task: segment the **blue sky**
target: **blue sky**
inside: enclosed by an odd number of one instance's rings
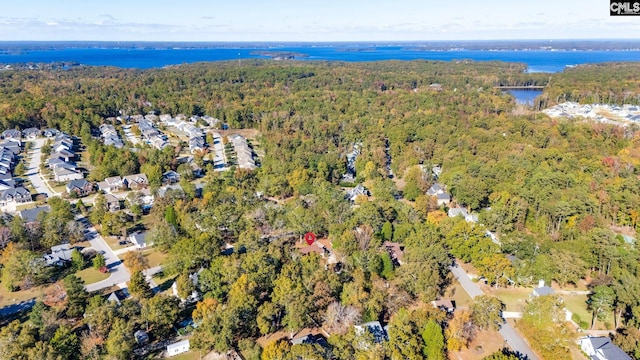
[[[103,0],[19,0],[7,2],[0,7],[0,40],[92,40],[115,41],[374,41],[530,39],[637,38],[640,33],[640,17],[609,17],[609,1],[603,0],[462,0],[453,2],[426,0],[326,0],[320,1],[294,0]]]

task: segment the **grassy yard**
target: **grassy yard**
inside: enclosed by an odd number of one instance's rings
[[[133,245],[133,244],[127,241],[125,245],[121,245],[119,244],[121,240],[120,241],[119,237],[113,236],[103,236],[104,239],[112,250],[117,250],[128,247]]]
[[[162,262],[166,259],[167,255],[168,254],[164,254],[159,251],[155,249],[147,249],[143,251],[144,256],[146,257],[149,262],[149,267],[154,267],[162,264]]]
[[[74,274],[83,280],[84,284],[90,284],[107,279],[111,275],[108,273],[102,273],[93,267],[89,267]]]
[[[449,298],[454,301],[457,308],[465,308],[469,306],[472,302],[472,300],[464,290],[457,280],[454,279],[451,285],[446,289],[444,297]]]
[[[591,326],[592,314],[587,308],[587,295],[562,295],[566,308],[571,312],[578,315],[582,321],[588,323],[589,327]],[[596,320],[594,329],[599,330],[608,330],[613,328],[614,324],[614,319],[613,314],[611,311],[607,316],[605,321],[603,322]],[[605,327],[605,323],[609,324],[609,328]]]
[[[526,304],[526,300],[530,299],[529,298],[529,294],[533,291],[529,288],[501,288],[497,289],[491,288],[485,288],[485,292],[489,295],[495,296],[501,300],[506,306],[506,311],[516,311],[521,312]]]
[[[27,290],[12,292],[7,291],[3,284],[0,284],[0,308],[11,305],[17,304],[30,299],[39,297],[43,295],[47,287],[35,287]]]

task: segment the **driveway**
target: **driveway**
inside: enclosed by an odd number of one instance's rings
[[[130,274],[122,262],[113,251],[102,237],[84,216],[80,215],[76,215],[75,219],[85,226],[85,236],[94,250],[103,254],[105,258],[107,268],[111,274],[109,278],[98,282],[86,285],[85,287],[88,292],[96,291],[116,285],[122,285],[130,280]]]
[[[47,140],[46,138],[39,138],[32,141],[33,145],[29,159],[28,167],[26,173],[29,180],[35,189],[37,193],[42,194],[46,194],[48,197],[59,196],[60,194],[53,191],[44,181],[40,174],[40,170],[41,158],[42,154],[41,149],[44,144]]]
[[[538,360],[538,358],[526,342],[514,328],[509,323],[505,322],[502,325],[499,331],[507,345],[513,350],[527,356],[528,360]],[[472,298],[483,295],[485,294],[476,283],[472,282],[467,273],[461,268],[461,267],[457,266],[450,266],[450,270],[467,293]]]

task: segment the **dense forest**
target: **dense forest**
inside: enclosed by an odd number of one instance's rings
[[[243,61],[186,65],[145,71],[81,66],[70,70],[0,71],[0,121],[3,128],[56,127],[87,139],[105,117],[145,113],[211,115],[235,128],[257,128],[264,153],[259,170],[206,174],[201,197],[185,185],[185,193],[171,193],[155,203],[151,215],[161,224],[150,232],[156,247],[169,255],[164,272],[175,275],[188,294],[188,275],[201,270],[198,289],[204,296],[191,311],[197,324],[191,343],[198,349],[224,351],[237,347],[249,358],[438,359],[468,344],[473,334],[463,329],[496,327],[496,322],[483,316],[498,308],[487,298],[452,318],[424,304],[441,296],[451,280],[448,268],[454,257],[474,265],[492,286],[533,286],[541,279],[566,287],[588,278],[594,295],[590,307],[595,317],[613,311],[626,352],[639,351],[640,299],[640,257],[634,244],[623,241],[622,233],[635,235],[640,217],[640,134],[634,126],[627,128],[564,119],[552,120],[541,114],[518,107],[511,96],[494,87],[502,85],[548,85],[536,106],[541,107],[564,101],[638,103],[638,64],[589,65],[553,75],[523,73],[523,64],[425,61],[364,63]],[[51,358],[130,358],[134,345],[128,335],[143,324],[160,338],[177,318],[172,300],[137,287],[122,307],[106,306],[101,297],[80,296],[75,303],[38,304],[28,319],[13,322],[0,332],[2,358],[35,359],[49,351]],[[88,141],[91,154],[102,165],[98,178],[147,165],[159,174],[176,166],[165,153],[116,151]],[[534,319],[523,318],[521,328],[536,339],[564,339],[538,348],[541,354],[563,358],[568,352],[567,329],[552,324],[554,303],[532,303],[532,312],[550,309]],[[481,226],[450,217],[424,193],[436,181],[430,172],[433,164],[443,167],[438,182],[445,184],[458,205],[479,213]],[[260,349],[254,339],[280,330],[292,335],[303,328],[321,326],[330,333],[329,348],[278,341]],[[346,170],[346,155],[356,144],[362,144],[362,152],[355,162],[357,181],[371,190],[372,195],[353,206],[344,199],[341,180]],[[342,268],[325,267],[326,260],[313,254],[301,256],[297,248],[308,230],[331,241]],[[363,346],[353,325],[376,320],[389,324],[388,342]],[[384,241],[399,242],[404,248],[403,264],[394,263],[382,245]],[[26,237],[16,239],[11,251],[29,251]],[[62,285],[74,294],[79,292],[72,277]],[[485,236],[485,229],[496,233],[502,245],[498,245]],[[226,244],[241,250],[228,254],[220,252]],[[103,214],[91,216],[99,224]],[[388,159],[394,178],[388,177]],[[551,319],[541,326],[542,315]]]

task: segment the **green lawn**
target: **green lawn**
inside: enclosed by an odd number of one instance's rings
[[[533,291],[529,288],[501,288],[497,289],[491,288],[487,293],[500,299],[506,306],[506,311],[516,311],[521,312],[526,304],[526,300],[530,299],[529,298],[529,294]]]
[[[587,308],[587,295],[562,295],[566,308],[571,312],[578,315],[582,321],[584,321],[591,326],[592,314]],[[607,315],[605,322],[609,324],[610,328],[613,328],[614,324],[614,318],[612,312]],[[604,322],[596,320],[594,329],[599,330],[610,330],[605,327]]]
[[[82,279],[85,284],[91,284],[106,279],[111,275],[108,273],[102,273],[93,267],[89,267],[76,273],[75,275]]]

